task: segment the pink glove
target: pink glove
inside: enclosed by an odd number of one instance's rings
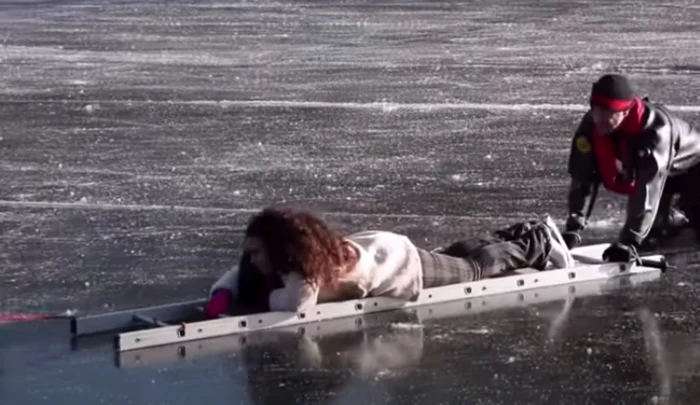
[[[230,291],[222,289],[215,292],[211,297],[207,303],[204,310],[207,317],[212,318],[217,318],[220,314],[224,314],[228,312],[231,304],[232,298],[232,294]]]

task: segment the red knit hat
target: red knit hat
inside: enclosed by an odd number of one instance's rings
[[[627,78],[621,75],[615,74],[608,74],[603,76],[593,84],[591,93],[590,102],[591,106],[598,105],[613,111],[622,111],[631,107],[635,98],[635,94]]]

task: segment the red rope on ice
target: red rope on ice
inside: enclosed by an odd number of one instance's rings
[[[56,319],[61,318],[66,316],[57,315],[43,314],[19,313],[0,313],[0,324],[7,323],[25,321],[43,320],[48,319]]]

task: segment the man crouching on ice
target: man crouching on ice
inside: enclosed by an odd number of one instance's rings
[[[579,233],[585,228],[587,218],[584,214],[585,205],[590,214],[598,184],[602,183],[607,190],[628,196],[626,220],[618,240],[603,253],[603,259],[609,261],[628,261],[636,256],[636,251],[649,235],[659,212],[659,226],[677,226],[688,221],[697,234],[700,230],[700,132],[659,104],[654,104],[635,95],[626,77],[619,75],[603,75],[592,87],[590,102],[591,108],[583,117],[574,135],[567,169],[572,178],[568,198],[568,216],[564,237],[570,248],[581,242]],[[672,216],[671,201],[675,194],[680,194],[679,207],[685,216]]]
[[[244,243],[244,258],[248,256],[249,263],[242,262],[240,267],[224,274],[211,288],[210,297],[205,309],[209,317],[237,311],[241,305],[255,311],[305,311],[318,303],[383,296],[416,301],[422,289],[445,285],[475,281],[523,268],[542,270],[550,263],[557,268],[572,267],[574,261],[559,231],[548,216],[541,219],[519,223],[493,233],[490,238],[460,241],[444,249],[432,252],[416,247],[406,236],[386,231],[365,231],[346,236],[331,230],[324,221],[310,213],[301,210],[268,208],[253,217],[247,226]]]

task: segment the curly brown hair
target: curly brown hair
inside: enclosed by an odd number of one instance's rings
[[[246,230],[246,237],[255,237],[260,238],[265,247],[268,259],[275,272],[286,274],[293,271],[299,272],[308,283],[317,286],[323,284],[335,285],[338,278],[338,270],[352,259],[344,248],[344,236],[340,233],[331,230],[325,222],[308,211],[291,208],[267,208],[252,217]]]

